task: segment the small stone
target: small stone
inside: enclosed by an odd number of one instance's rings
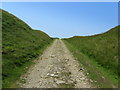
[[[77,65],[74,66],[77,67]]]
[[[80,68],[79,71],[82,71],[84,69]]]
[[[47,77],[48,76],[51,74],[47,73]]]
[[[85,78],[80,78],[81,80],[85,80]]]
[[[57,80],[56,78],[56,83],[58,84],[62,84],[66,82],[62,80]]]
[[[56,56],[52,55],[49,57],[53,58]]]
[[[64,60],[69,61],[68,57],[67,59]]]
[[[48,73],[47,76],[56,77],[58,77],[58,75]]]
[[[62,70],[62,68],[59,68],[59,70]]]
[[[85,73],[88,75],[89,75],[89,73]]]
[[[53,77],[58,77],[58,75],[52,74],[49,75]]]
[[[104,79],[103,75],[102,78]]]
[[[94,81],[90,79],[90,82],[92,82]]]
[[[61,73],[57,71],[56,73],[58,74]]]

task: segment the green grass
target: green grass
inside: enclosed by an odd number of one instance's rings
[[[33,62],[31,61],[33,60],[39,56],[44,50],[53,40],[53,39],[48,36],[48,35],[43,32],[38,30],[34,30],[21,20],[9,13],[3,10],[2,11],[2,70],[3,84],[2,84],[4,89],[5,88],[11,87],[11,85],[15,83],[15,81],[19,79],[20,75],[24,73],[25,71],[25,67],[29,67]]]
[[[66,44],[75,57],[77,57],[79,61],[80,61],[90,74],[89,77],[92,79],[98,81],[95,84],[99,87],[112,87],[116,86],[117,88],[118,80],[118,27],[116,27],[106,32],[101,34],[90,36],[76,36],[71,38],[65,39],[64,40]],[[105,77],[105,80],[101,78],[102,76]]]

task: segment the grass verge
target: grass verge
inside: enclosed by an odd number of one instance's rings
[[[71,52],[79,61],[84,67],[87,71],[89,73],[88,76],[89,78],[93,80],[92,84],[97,87],[100,88],[116,88],[118,84],[118,79],[117,81],[118,77],[116,77],[110,73],[108,72],[110,71],[108,71],[95,62],[95,60],[91,60],[88,56],[78,51],[78,49],[76,48],[68,42],[65,40],[63,40],[68,48]]]

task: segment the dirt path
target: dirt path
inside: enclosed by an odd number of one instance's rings
[[[30,68],[26,75],[23,77],[21,78],[26,81],[20,85],[22,86],[20,87],[25,88],[88,88],[92,87],[83,71],[84,71],[83,67],[79,64],[77,60],[75,60],[75,59],[68,50],[62,40],[55,40],[51,47],[47,48],[43,54],[43,55],[39,57],[39,59],[35,65],[33,66],[35,67]]]

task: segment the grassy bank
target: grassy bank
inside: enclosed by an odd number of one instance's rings
[[[77,57],[80,62],[81,63],[83,64],[90,74],[89,73],[89,77],[95,81],[94,84],[95,84],[99,87],[117,87],[118,81],[118,27],[116,27],[106,32],[105,33],[91,36],[76,36],[71,38],[65,39],[64,40],[66,44],[75,57]]]
[[[25,72],[26,68],[30,66],[31,63],[32,65],[32,60],[33,60],[39,56],[44,50],[53,40],[53,39],[49,37],[46,33],[43,32],[38,30],[34,30],[21,20],[16,17],[13,15],[5,11],[2,11],[2,68],[3,84],[3,88],[11,87],[12,84],[16,82],[15,81],[19,79],[20,75]]]

